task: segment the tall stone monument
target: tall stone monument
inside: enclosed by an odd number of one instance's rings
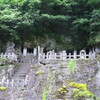
[[[15,45],[13,42],[8,42],[6,46],[6,52],[4,53],[15,53],[15,47],[14,49]]]

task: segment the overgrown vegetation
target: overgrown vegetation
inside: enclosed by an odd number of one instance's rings
[[[100,36],[100,7],[100,1],[98,0],[0,0],[0,46],[0,50],[3,50],[2,46],[8,41],[12,41],[16,43],[16,45],[19,45],[23,46],[25,41],[31,43],[33,46],[38,45],[43,45],[47,51],[49,49],[54,49],[58,50],[65,49],[70,50],[83,48],[100,42],[99,38]]]
[[[87,85],[87,84],[78,83],[72,82],[68,84],[71,86],[69,87],[75,88],[77,88],[73,90],[72,94],[73,100],[82,100],[92,97],[93,93],[92,94],[89,90],[88,92]]]

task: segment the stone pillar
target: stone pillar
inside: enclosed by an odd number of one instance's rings
[[[62,57],[63,55],[61,51],[60,54],[60,59],[64,58]]]
[[[67,58],[66,55],[66,50],[63,50],[62,54],[63,52],[63,59],[65,60]]]
[[[45,48],[41,48],[41,51],[40,51],[43,55],[43,49]]]
[[[54,59],[58,58],[57,57],[57,54],[55,52],[54,54]]]
[[[74,50],[73,55],[75,60],[76,58],[77,60],[77,50]]]
[[[40,46],[38,46],[38,54],[39,56],[41,49],[40,51]]]
[[[92,59],[92,51],[89,51],[89,59]]]
[[[34,54],[35,57],[37,54],[37,48],[34,48],[34,52],[33,50]]]
[[[26,56],[27,54],[27,48],[25,46],[23,49],[23,55]]]
[[[69,59],[71,59],[71,53],[69,53]]]
[[[52,51],[49,51],[49,59],[52,59]]]
[[[45,53],[43,53],[43,57],[41,58],[45,59]]]

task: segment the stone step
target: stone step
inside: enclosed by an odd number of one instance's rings
[[[21,80],[26,78],[24,77],[18,76],[14,76],[10,79],[14,79],[14,80],[18,79]]]
[[[14,73],[19,72],[26,72],[30,70],[25,70],[21,69],[19,70],[18,70]]]
[[[16,72],[21,73],[19,72],[24,73],[25,73],[29,72],[29,68],[28,70],[22,69],[17,70],[15,73],[18,73]]]
[[[24,77],[25,79],[26,75],[14,75],[10,78],[20,78]]]
[[[18,71],[21,70],[29,70],[29,68],[25,69],[26,68],[19,68]]]
[[[22,80],[20,81],[25,80],[26,75],[28,74],[29,70],[33,64],[27,63],[21,63],[18,68],[18,69],[11,78],[11,79],[18,80]]]
[[[29,72],[23,72],[19,71],[21,72],[17,72],[14,74],[27,74]]]
[[[23,75],[21,74],[28,74],[24,72],[17,72],[13,75],[21,75],[19,74]]]
[[[21,69],[26,70],[31,69],[29,68],[20,68],[17,70],[23,70]]]

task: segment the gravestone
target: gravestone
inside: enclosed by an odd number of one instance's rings
[[[34,52],[33,50],[34,54],[35,57],[37,54],[37,48],[34,48]]]
[[[23,49],[23,55],[26,56],[27,54],[27,48],[25,46]]]
[[[86,57],[86,51],[85,50],[81,50],[80,53],[80,59],[85,59]]]
[[[66,50],[63,50],[62,53],[63,59],[66,59],[67,53],[66,55]]]

